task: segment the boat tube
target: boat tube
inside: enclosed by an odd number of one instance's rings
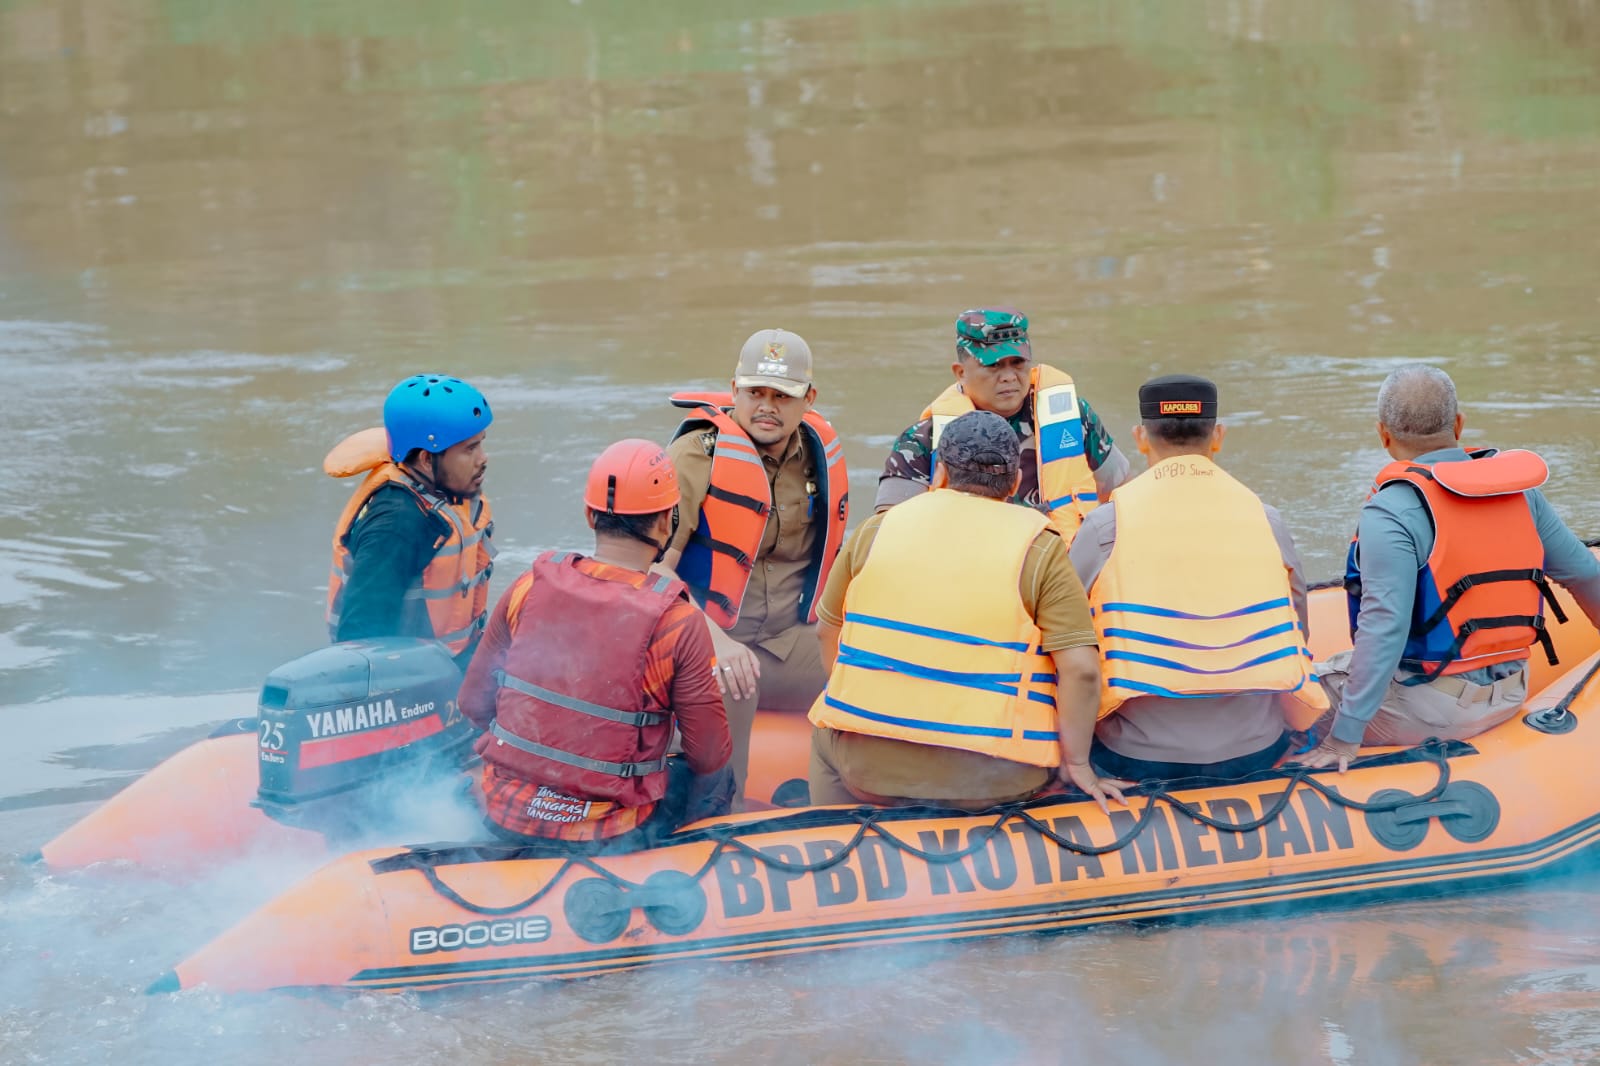
[[[264,682],[258,715],[224,722],[211,737],[177,753],[44,845],[33,858],[54,872],[107,864],[179,876],[251,854],[290,854],[312,858],[348,852],[363,844],[422,838],[431,831],[388,800],[427,787],[470,793],[473,730],[453,701],[460,674],[439,645],[413,639],[347,643],[319,649],[272,672]],[[752,737],[745,806],[750,810],[798,808],[808,804],[807,773],[810,727],[804,714],[758,711]],[[1318,660],[1350,646],[1344,591],[1336,585],[1314,588],[1309,595],[1311,649]],[[1560,660],[1569,665],[1600,649],[1600,636],[1564,590],[1556,590],[1567,621],[1549,625]],[[1530,660],[1529,692],[1538,692],[1562,671],[1535,651]]]
[[[749,959],[858,947],[1065,930],[1108,923],[1453,892],[1510,882],[1594,856],[1600,836],[1599,654],[1553,683],[1521,714],[1468,742],[1431,741],[1414,749],[1369,752],[1344,774],[1287,767],[1228,783],[1177,783],[1134,790],[1129,807],[1104,813],[1086,797],[1061,795],[973,814],[927,808],[829,807],[710,820],[686,827],[660,847],[635,853],[577,855],[509,845],[443,844],[369,850],[334,859],[159,978],[152,992],[205,986],[232,992],[317,988],[424,990],[493,982],[582,977],[688,959]]]

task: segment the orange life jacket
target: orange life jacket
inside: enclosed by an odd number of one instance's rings
[[[675,431],[673,439],[708,426],[716,431],[710,482],[693,532],[676,570],[708,617],[726,630],[736,622],[772,507],[771,487],[758,448],[727,412],[733,398],[727,393],[682,393],[672,396],[673,405],[695,411]],[[839,439],[830,424],[814,411],[807,411],[799,429],[816,465],[817,479],[809,489],[811,511],[824,507],[825,529],[816,539],[799,604],[799,621],[809,624],[816,621],[815,605],[843,541],[848,512],[848,476]]]
[[[1498,453],[1491,449],[1473,453],[1469,459],[1429,463],[1393,461],[1379,473],[1368,497],[1390,483],[1404,482],[1415,487],[1429,512],[1434,530],[1434,546],[1418,575],[1410,629],[1401,664],[1425,681],[1498,663],[1524,660],[1534,642],[1542,645],[1551,664],[1557,662],[1552,640],[1543,622],[1542,602],[1548,600],[1558,621],[1566,620],[1542,573],[1544,551],[1525,492],[1545,483],[1549,470],[1540,456],[1522,449]],[[1353,635],[1360,607],[1359,541],[1353,540],[1348,553],[1346,578]]]
[[[367,476],[349,499],[336,524],[332,542],[332,565],[329,579],[327,621],[331,638],[337,638],[344,588],[352,570],[348,536],[373,494],[388,483],[406,488],[424,512],[442,517],[451,532],[436,543],[431,561],[404,596],[408,604],[419,603],[424,606],[435,637],[456,656],[469,649],[485,626],[488,606],[488,586],[494,556],[492,511],[486,496],[454,503],[432,492],[408,470],[389,459],[385,431],[380,427],[352,435],[334,448],[324,460],[324,472],[339,479],[367,471]]]

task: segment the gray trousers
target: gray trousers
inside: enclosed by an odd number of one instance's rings
[[[1363,743],[1370,746],[1410,746],[1432,737],[1450,740],[1467,740],[1513,717],[1525,702],[1527,670],[1488,685],[1466,681],[1458,675],[1446,675],[1426,684],[1402,685],[1401,679],[1411,676],[1397,671],[1377,711],[1367,727]],[[1340,709],[1348,679],[1352,651],[1339,652],[1316,668],[1335,712]]]

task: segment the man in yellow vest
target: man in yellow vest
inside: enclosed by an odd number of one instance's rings
[[[1204,377],[1169,375],[1149,380],[1139,391],[1141,424],[1132,431],[1149,469],[1115,491],[1109,503],[1088,516],[1070,550],[1071,563],[1089,593],[1102,657],[1100,715],[1092,757],[1097,770],[1131,779],[1235,778],[1275,765],[1289,743],[1288,730],[1307,728],[1329,705],[1312,673],[1307,634],[1306,585],[1292,537],[1279,513],[1215,463],[1225,430],[1217,421],[1217,387]]]
[[[1068,374],[1033,360],[1026,316],[1011,306],[965,310],[956,321],[956,359],[951,368],[956,380],[895,441],[881,474],[874,510],[883,511],[929,490],[943,431],[951,419],[974,409],[994,412],[1009,422],[1021,445],[1021,478],[1010,502],[1031,506],[1046,514],[1069,543],[1085,516],[1129,476],[1130,465]]]
[[[1097,778],[1088,761],[1099,691],[1099,661],[1088,606],[1058,533],[1038,510],[1006,505],[1020,480],[1018,436],[1004,418],[989,412],[969,412],[945,426],[931,491],[865,521],[840,554],[819,604],[819,640],[831,676],[812,709],[811,801],[817,804],[940,805],[976,810],[1033,797],[1059,778],[1085,791],[1105,809],[1107,796],[1122,802],[1117,782]]]

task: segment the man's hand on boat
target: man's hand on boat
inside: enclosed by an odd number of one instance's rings
[[[1348,768],[1349,762],[1359,753],[1359,745],[1340,741],[1329,736],[1323,739],[1314,750],[1301,759],[1297,760],[1300,764],[1310,768],[1322,768],[1337,765],[1338,770],[1342,775]]]
[[[1098,776],[1087,762],[1077,763],[1063,763],[1059,775],[1063,783],[1077,788],[1094,799],[1103,812],[1109,814],[1108,797],[1124,807],[1128,806],[1121,789],[1133,787],[1133,782]]]
[[[728,636],[721,628],[708,619],[707,623],[711,633],[716,659],[715,676],[720,692],[736,699],[744,699],[752,697],[758,692],[759,662],[754,651]]]

